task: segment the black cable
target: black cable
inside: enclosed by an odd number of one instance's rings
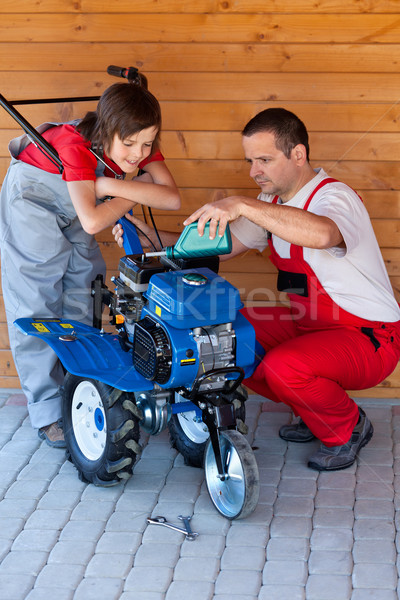
[[[153,226],[155,232],[160,245],[160,250],[164,249],[163,248],[163,245],[157,228],[153,216],[152,211],[150,207],[148,207],[149,213]]]
[[[155,245],[149,237],[136,225],[135,224],[136,229],[149,241],[155,252],[157,249]]]

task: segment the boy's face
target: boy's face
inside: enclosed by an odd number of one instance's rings
[[[110,159],[121,168],[124,173],[131,173],[135,172],[140,162],[149,156],[152,150],[152,145],[158,132],[158,127],[149,127],[133,134],[122,141],[116,133],[107,153]]]

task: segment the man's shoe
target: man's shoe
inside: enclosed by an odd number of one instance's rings
[[[46,442],[50,447],[61,448],[66,448],[66,444],[63,431],[60,425],[60,420],[47,426],[43,427],[38,430],[38,437]]]
[[[354,429],[350,439],[346,444],[338,446],[330,447],[321,444],[320,449],[309,459],[308,466],[312,469],[320,471],[333,471],[347,468],[355,462],[359,450],[369,442],[373,435],[373,426],[363,410],[359,408],[360,417],[358,422]]]
[[[279,431],[279,436],[285,441],[301,443],[309,442],[315,439],[315,437],[311,431],[304,422],[300,419],[298,423],[287,425],[282,426]]]

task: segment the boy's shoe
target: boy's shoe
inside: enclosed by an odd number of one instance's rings
[[[50,447],[61,448],[66,448],[66,442],[65,442],[63,430],[60,426],[61,425],[60,420],[47,426],[43,427],[38,430],[38,437],[46,442]]]
[[[279,431],[279,436],[285,441],[301,443],[309,442],[315,439],[314,435],[304,422],[300,419],[298,423],[287,425],[282,426]]]
[[[308,466],[314,470],[323,471],[332,471],[347,468],[355,462],[359,450],[369,442],[373,435],[373,426],[363,410],[359,407],[359,421],[354,429],[350,439],[346,444],[338,446],[330,447],[321,444],[320,449],[313,455],[309,458]]]

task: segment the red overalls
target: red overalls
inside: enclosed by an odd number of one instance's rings
[[[365,389],[377,385],[394,370],[400,356],[400,322],[390,323],[373,322],[355,316],[338,306],[325,291],[310,266],[303,258],[303,248],[292,244],[290,248],[290,258],[284,259],[277,254],[270,238],[271,260],[278,270],[278,289],[287,291],[290,301],[290,307],[257,307],[242,309],[243,314],[254,326],[257,338],[266,351],[265,356],[251,377],[243,382],[256,392],[276,402],[283,402],[291,407],[295,415],[299,415],[315,435],[327,446],[341,445],[348,442],[359,417],[357,405],[346,393],[346,389]],[[322,181],[313,191],[304,206],[306,211],[315,194],[321,187],[335,180],[329,178]],[[278,195],[272,201],[277,203]]]

